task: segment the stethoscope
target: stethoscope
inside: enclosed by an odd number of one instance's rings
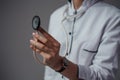
[[[32,20],[32,27],[34,30],[38,32],[38,34],[41,32],[39,31],[41,26],[41,24],[40,17],[38,16],[34,16]],[[68,46],[69,48],[69,44],[68,35],[64,25],[63,24],[63,23],[65,19],[65,17],[61,22],[61,23],[63,27],[62,27],[66,36],[66,44],[65,57],[69,54],[67,53],[70,53]],[[34,59],[39,63],[42,63],[40,59],[39,61],[39,57],[38,59],[37,55],[35,51],[33,51],[33,55]],[[72,30],[72,32],[73,32],[73,31]],[[71,46],[72,48],[72,45]]]
[[[39,32],[41,25],[40,17],[38,16],[34,16],[32,20],[32,27],[36,32],[37,30],[38,35],[40,32],[40,30]],[[65,21],[65,17],[61,22],[61,23],[63,27],[62,27],[66,36],[66,45],[65,56],[67,56],[69,52],[68,50],[69,44],[68,35],[64,25],[63,24],[64,19]],[[39,63],[42,63],[40,59],[38,57],[35,51],[33,51],[33,56],[35,60]]]
[[[70,15],[66,12],[68,12],[68,5],[63,13],[63,17],[64,17],[61,22],[63,31],[64,31],[66,37],[65,40],[66,45],[65,49],[66,47],[64,54],[65,58],[69,53],[70,55],[73,43],[73,38],[74,28],[75,22],[77,17],[82,16],[83,13],[84,15],[84,11],[80,11],[82,12],[77,14],[77,11],[75,11],[74,15]],[[39,28],[40,30],[41,24],[40,17],[38,16],[34,16],[32,20],[32,28],[39,33]],[[73,24],[70,35],[71,35],[70,39],[69,41],[69,36],[67,30],[66,31],[65,26],[63,22],[66,20],[70,20],[68,19],[73,19]],[[33,51],[33,56],[35,60],[39,63],[42,63],[39,59],[36,54],[37,53]]]
[[[76,19],[80,17],[85,13],[85,9],[81,10],[81,12],[77,13],[77,10],[75,10],[73,15],[69,15],[68,12],[69,8],[67,5],[66,8],[64,12],[63,13],[63,17],[64,17],[61,22],[63,30],[66,36],[66,49],[64,55],[65,53],[65,57],[66,56],[71,53],[73,42],[73,37],[75,24]],[[64,22],[65,20],[69,20],[67,21],[72,20],[73,21],[72,28],[69,34],[65,28]],[[69,38],[69,37],[67,36],[71,35],[70,37],[70,41]]]
[[[41,26],[40,27],[41,23],[40,18],[39,16],[34,16],[32,20],[32,28],[36,31],[37,31],[38,34],[41,32],[39,31]],[[34,50],[33,52],[33,58],[40,64],[44,64],[42,62],[37,55],[37,54]]]
[[[39,32],[41,25],[40,27],[41,23],[40,18],[39,16],[34,16],[32,20],[32,28],[38,32],[39,34],[40,30]],[[65,57],[67,56],[68,52],[68,44],[69,44],[67,32],[63,24],[63,27],[63,29],[66,35],[66,44]],[[35,51],[33,51],[33,58],[38,62],[36,63],[43,64],[44,65],[37,55]],[[61,21],[62,25],[64,20],[64,19]],[[61,77],[65,80],[63,76]]]

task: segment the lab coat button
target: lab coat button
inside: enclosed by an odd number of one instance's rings
[[[69,36],[70,35],[73,33],[69,32]]]

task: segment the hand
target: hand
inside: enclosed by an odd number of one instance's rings
[[[32,36],[33,34],[33,39],[30,40],[30,48],[32,48],[34,52],[35,51],[37,53],[38,53],[42,56],[44,60],[43,59],[43,64],[44,64],[54,69],[54,70],[58,70],[61,66],[62,61],[62,57],[58,55],[60,48],[60,43],[56,40],[49,34],[43,29],[41,27],[39,30],[43,36],[42,36],[37,33],[33,33]]]

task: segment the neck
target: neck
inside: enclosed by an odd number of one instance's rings
[[[73,2],[75,10],[77,10],[81,5],[83,1],[84,0],[73,0]]]

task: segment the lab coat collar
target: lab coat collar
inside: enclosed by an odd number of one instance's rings
[[[73,0],[70,2],[68,0],[68,10],[66,10],[66,14],[64,15],[68,16],[73,16],[74,19],[74,17],[78,18],[82,16],[87,10],[89,8],[93,5],[99,1],[102,1],[100,0],[84,0],[82,4],[79,9],[76,10],[74,9]],[[75,11],[77,11],[77,16],[75,13],[74,15]],[[76,15],[76,16],[75,17],[75,15]],[[73,17],[71,17],[71,18],[72,18]]]

